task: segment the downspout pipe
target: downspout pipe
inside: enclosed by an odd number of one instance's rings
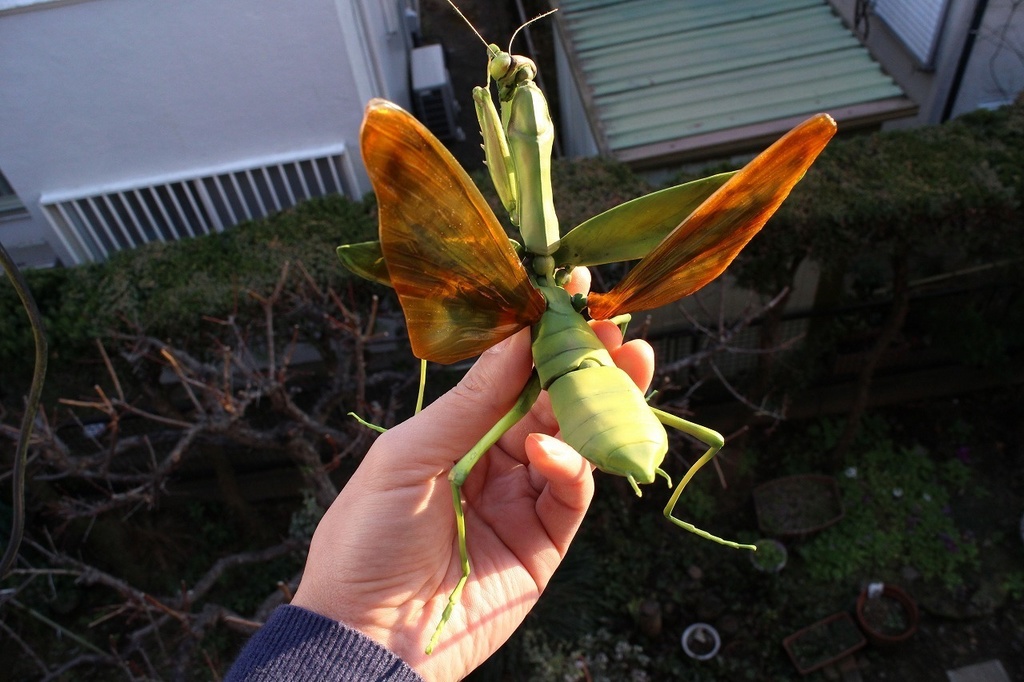
[[[978,0],[964,44],[951,84],[942,113],[940,122],[947,121],[951,117],[965,72],[982,22],[988,6],[988,0]]]

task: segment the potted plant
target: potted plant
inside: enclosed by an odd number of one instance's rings
[[[683,632],[681,639],[683,649],[687,656],[699,661],[708,660],[717,655],[721,645],[721,639],[717,630],[710,624],[697,622],[690,625]]]
[[[800,630],[790,635],[783,640],[785,650],[799,672],[805,675],[837,661],[853,653],[866,645],[867,641],[847,612],[839,612]]]
[[[764,534],[776,537],[803,538],[820,531],[838,522],[845,514],[837,481],[831,476],[812,474],[803,474],[774,479],[759,486],[753,490],[754,505],[759,527]]]
[[[919,611],[916,603],[907,592],[895,585],[872,583],[862,590],[857,600],[856,609],[857,620],[867,637],[876,645],[889,646],[900,643],[910,638],[916,631],[919,619]]]
[[[779,572],[786,566],[788,555],[785,545],[775,539],[763,538],[755,541],[756,551],[749,554],[752,565],[760,572],[772,574]]]

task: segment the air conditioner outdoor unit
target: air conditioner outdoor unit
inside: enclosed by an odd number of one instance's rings
[[[417,116],[439,139],[464,141],[466,135],[457,124],[455,117],[460,108],[455,100],[449,72],[445,66],[443,51],[440,43],[414,48],[410,55],[414,104]]]

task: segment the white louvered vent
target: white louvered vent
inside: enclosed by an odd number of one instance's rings
[[[935,53],[942,31],[944,20],[947,12],[948,0],[875,0],[873,5],[874,13],[886,23],[910,51],[923,69],[933,69]]]
[[[72,195],[42,197],[41,201],[47,217],[67,249],[78,263],[103,260],[115,251],[136,247],[151,241],[170,241],[217,232],[247,220],[258,219],[292,206],[300,201],[331,194],[356,195],[352,168],[342,145],[304,154],[200,172],[186,177],[167,178]]]

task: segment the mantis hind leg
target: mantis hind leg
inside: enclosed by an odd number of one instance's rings
[[[421,359],[419,385],[416,405],[414,414],[419,414],[423,407],[427,365],[427,361]],[[382,434],[386,432],[386,428],[367,421],[355,412],[351,411],[346,414],[354,418],[363,426]]]
[[[448,475],[451,489],[456,522],[461,572],[461,577],[449,597],[441,617],[424,652],[429,655],[438,643],[444,627],[449,620],[455,606],[459,601],[470,573],[470,564],[467,545],[464,509],[461,496],[461,488],[474,467],[503,434],[513,426],[530,410],[540,393],[540,380],[535,370],[529,381],[512,408],[457,462]]]
[[[676,487],[664,510],[665,517],[674,524],[704,538],[729,547],[741,549],[757,550],[754,545],[742,544],[726,540],[698,528],[692,524],[682,520],[673,515],[674,509],[680,498],[683,490],[694,475],[708,462],[712,459],[724,445],[724,439],[718,432],[657,409],[651,408],[655,415],[662,424],[669,426],[695,438],[709,447],[690,468]]]
[[[621,334],[625,335],[628,325],[631,320],[631,315],[627,313],[624,313],[608,319],[619,328]]]

